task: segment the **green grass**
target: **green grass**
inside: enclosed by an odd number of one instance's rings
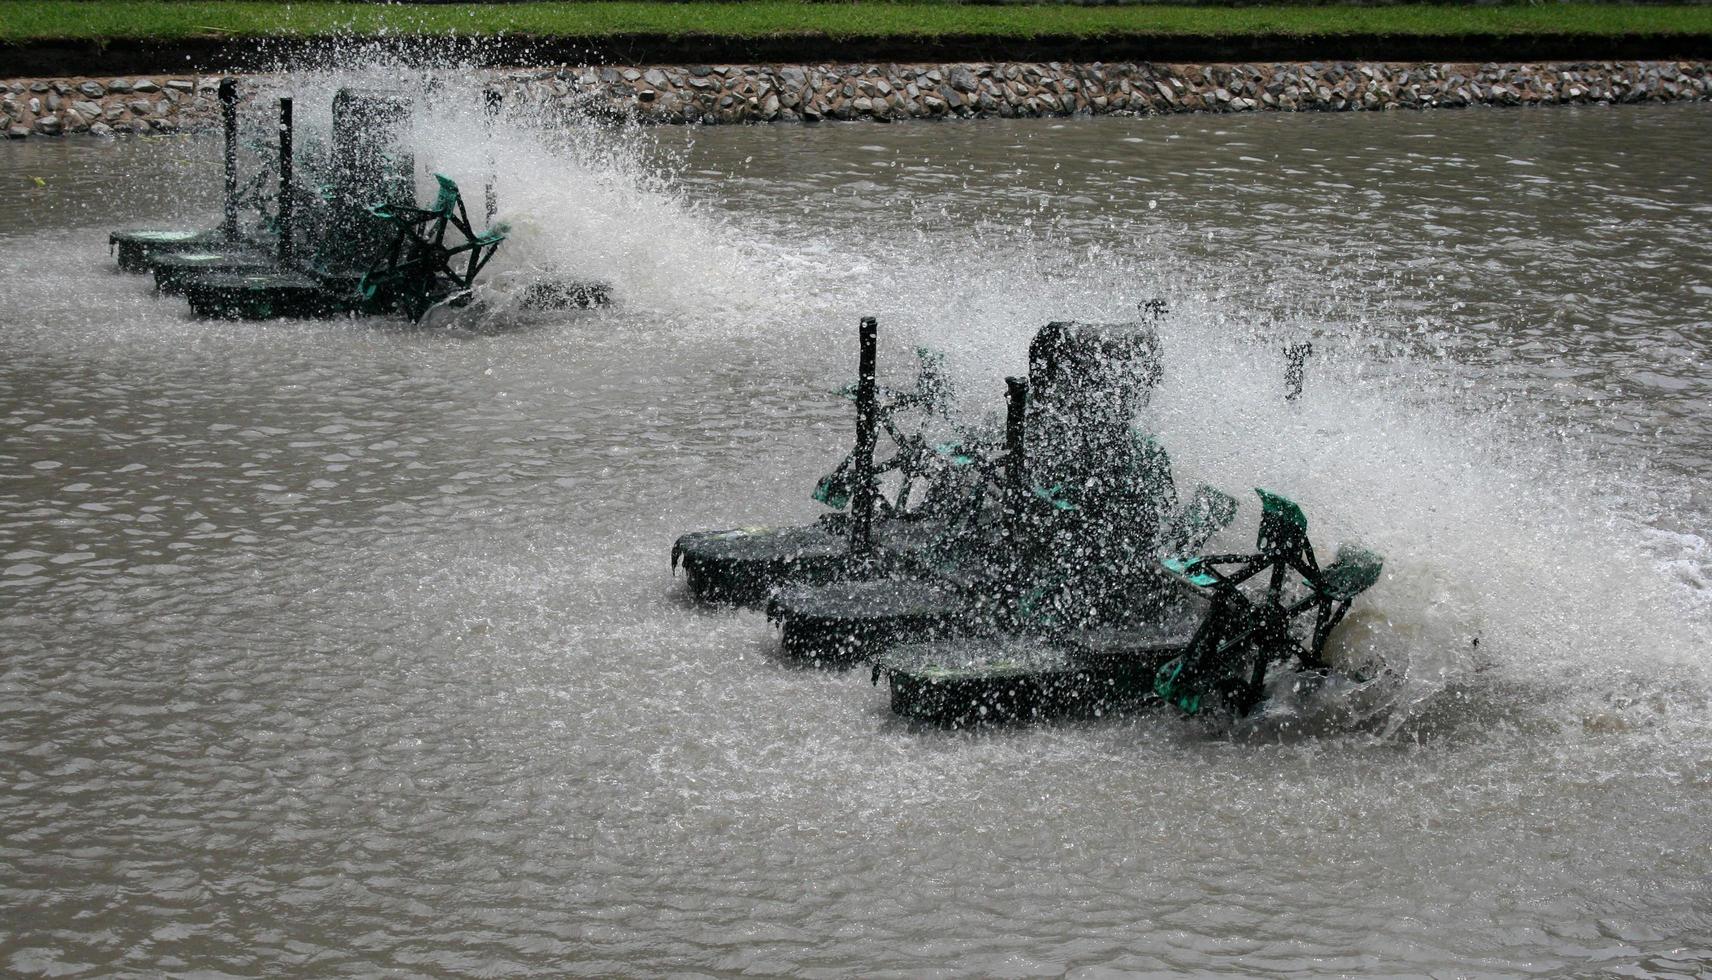
[[[955,33],[1014,38],[1127,34],[1312,36],[1358,33],[1413,35],[1712,33],[1712,6],[1545,5],[1480,7],[1412,5],[1383,7],[973,6],[938,3],[685,2],[679,3],[623,2],[405,6],[330,2],[275,3],[238,0],[0,0],[0,41],[134,39],[173,40],[195,37],[404,33],[508,34],[593,37],[623,33],[749,37],[786,35],[930,37]]]

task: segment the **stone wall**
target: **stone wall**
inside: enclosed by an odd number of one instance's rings
[[[1712,100],[1712,62],[1626,62],[1513,64],[1302,63],[1194,65],[1053,62],[910,65],[792,65],[604,66],[489,72],[490,83],[508,94],[597,116],[629,116],[656,123],[696,123],[1052,116],[1189,112],[1394,110],[1483,105],[1591,104]],[[8,137],[166,132],[215,124],[217,77],[154,77],[110,79],[0,79],[0,110]],[[266,82],[255,76],[245,88]]]
[[[111,78],[0,79],[0,120],[8,137],[18,139],[30,136],[57,136],[74,133],[110,136],[121,133],[170,132],[185,127],[218,123],[217,92],[218,78],[171,77]]]

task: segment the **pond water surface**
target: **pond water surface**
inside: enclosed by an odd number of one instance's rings
[[[1712,106],[539,133],[520,119],[487,144],[423,121],[420,161],[459,174],[496,155],[502,216],[512,224],[485,319],[428,331],[374,321],[208,323],[111,266],[106,229],[139,221],[207,221],[217,212],[215,140],[34,142],[0,149],[0,971],[21,974],[515,974],[1096,975],[1125,973],[1674,975],[1712,969],[1712,549],[1712,374]],[[1359,538],[1387,556],[1387,572],[1336,639],[1340,652],[1383,657],[1400,681],[1279,701],[1240,724],[1167,713],[970,733],[918,729],[895,720],[867,676],[787,668],[761,615],[694,609],[666,565],[670,541],[684,530],[811,518],[808,488],[847,448],[856,318],[881,318],[883,376],[902,378],[915,343],[944,348],[970,415],[996,412],[1032,331],[1051,318],[1123,319],[1150,296],[1165,296],[1166,381],[1144,419],[1171,451],[1182,483],[1205,479],[1244,499],[1232,544],[1254,534],[1256,484],[1300,500],[1321,548]],[[593,271],[616,285],[611,310],[528,320],[508,311],[507,289],[544,267]],[[1280,345],[1313,337],[1306,397],[1284,405]]]

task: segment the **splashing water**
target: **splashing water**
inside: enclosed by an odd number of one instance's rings
[[[858,315],[879,315],[900,369],[911,345],[943,348],[976,413],[994,416],[1003,375],[1021,372],[1028,336],[1049,319],[1134,319],[1139,302],[1159,294],[1174,302],[1166,322],[1168,381],[1140,423],[1156,431],[1174,455],[1180,485],[1204,480],[1243,499],[1246,516],[1224,542],[1239,549],[1252,535],[1258,512],[1246,487],[1276,488],[1304,504],[1320,549],[1358,539],[1386,556],[1386,577],[1361,600],[1333,646],[1348,663],[1389,667],[1388,694],[1362,712],[1395,733],[1435,695],[1480,675],[1572,691],[1584,711],[1662,683],[1707,687],[1707,566],[1703,539],[1653,529],[1631,508],[1655,492],[1573,442],[1576,432],[1540,423],[1515,394],[1495,406],[1445,362],[1457,327],[1438,323],[1399,341],[1387,300],[1335,275],[1301,277],[1259,293],[1232,284],[1256,277],[1246,261],[1212,262],[1161,242],[1156,197],[1120,216],[1066,215],[1051,193],[1017,193],[990,214],[966,214],[983,203],[979,180],[897,152],[874,169],[913,169],[931,177],[927,199],[903,197],[877,219],[869,205],[890,192],[846,173],[822,183],[822,194],[861,210],[825,223],[717,213],[703,200],[715,185],[686,172],[698,137],[570,117],[546,82],[380,63],[364,71],[293,72],[289,81],[309,127],[326,131],[333,92],[346,85],[420,92],[409,138],[421,171],[457,175],[473,208],[485,181],[494,185],[509,238],[483,287],[482,326],[493,330],[518,321],[517,292],[537,278],[572,275],[614,282],[630,319],[678,341],[720,335],[811,345],[826,352],[820,387],[841,385],[848,327]],[[1317,341],[1306,398],[1281,400],[1282,340],[1310,333]],[[496,86],[507,95],[497,120],[484,114],[482,92]],[[812,176],[753,172],[741,179],[788,185]]]

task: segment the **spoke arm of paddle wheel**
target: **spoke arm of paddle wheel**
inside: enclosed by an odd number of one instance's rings
[[[370,208],[370,214],[392,223],[396,230],[389,248],[373,262],[359,285],[363,297],[376,307],[395,309],[417,322],[436,304],[459,301],[468,295],[480,273],[505,237],[503,228],[476,233],[468,218],[467,211],[456,183],[443,175],[436,175],[440,190],[432,207],[424,208],[406,204],[382,204]],[[462,241],[447,245],[447,229],[455,230]]]
[[[1377,580],[1383,564],[1372,552],[1348,546],[1341,548],[1334,563],[1321,570],[1308,540],[1306,518],[1291,500],[1259,489],[1263,510],[1255,556],[1223,555],[1189,559],[1167,558],[1161,564],[1189,585],[1210,593],[1210,610],[1183,654],[1160,669],[1155,680],[1155,692],[1187,713],[1199,712],[1208,693],[1223,692],[1243,714],[1257,703],[1268,664],[1293,659],[1308,669],[1323,669],[1323,649],[1332,629],[1341,621],[1354,598]],[[1306,649],[1295,641],[1290,628],[1296,617],[1312,610],[1315,618]],[[1309,591],[1305,597],[1287,605],[1284,598],[1289,571],[1299,575]],[[1270,573],[1264,593],[1256,598],[1242,592],[1240,584],[1264,572]],[[1218,565],[1242,563],[1227,574]]]

